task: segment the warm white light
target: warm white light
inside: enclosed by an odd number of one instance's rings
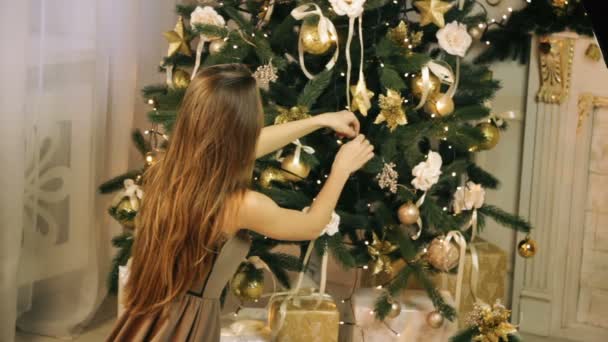
[[[148,104],[153,105],[154,104],[154,100],[153,99],[149,99],[148,102]]]
[[[437,115],[433,113],[432,115],[431,113],[431,118],[435,118],[436,116]]]
[[[317,180],[317,184],[321,184],[322,183],[321,180]]]
[[[505,13],[502,17],[505,21],[508,17]]]
[[[237,49],[238,47],[238,45],[233,45],[233,49]]]
[[[486,45],[490,45],[490,41],[486,41],[486,43],[485,41]]]
[[[268,37],[268,34],[266,33],[263,34],[264,37]]]
[[[452,145],[449,145],[448,148],[451,149],[452,149]]]
[[[513,10],[513,8],[512,7],[508,7],[508,12],[512,12]]]
[[[384,63],[380,63],[380,66],[383,67],[384,67]]]
[[[445,132],[449,131],[449,127],[447,126],[445,126],[444,129],[444,131],[447,131]]]
[[[369,241],[366,240],[364,243],[366,244],[364,245],[369,245]]]
[[[369,269],[368,268],[367,264],[366,266],[365,264],[362,268],[365,270]]]
[[[346,73],[342,72],[339,74],[343,77],[346,75],[344,74]]]
[[[340,321],[339,323],[340,325],[344,325],[344,321]]]
[[[414,46],[410,44],[409,46],[408,44],[408,49],[412,49],[413,47]]]
[[[375,288],[378,289],[380,289],[378,290],[382,289],[382,285],[379,285]]]
[[[409,75],[409,73],[405,73],[404,76],[404,77],[408,77]]]
[[[443,211],[447,211],[449,209],[447,207],[443,207]]]
[[[457,173],[456,175],[456,172],[452,172],[452,176],[455,177],[456,177]]]

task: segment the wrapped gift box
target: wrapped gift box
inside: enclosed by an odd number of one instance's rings
[[[283,294],[274,296],[269,303],[269,313],[268,320],[276,342],[338,342],[338,337],[339,323],[340,319],[337,307],[331,296],[325,294],[322,296],[309,289],[303,289],[294,295]],[[283,315],[282,308],[285,310]]]
[[[245,308],[240,310],[236,316],[232,313],[224,315],[221,319],[221,333],[220,342],[271,342],[271,337],[270,328],[266,325],[267,317],[267,310],[263,308]]]
[[[399,299],[401,303],[401,314],[393,319],[387,319],[383,322],[377,320],[372,312],[377,298],[383,294],[382,290],[363,288],[357,290],[352,300],[353,309],[357,325],[353,334],[353,342],[409,342],[414,341],[437,342],[445,342],[458,331],[456,324],[447,320],[438,328],[432,328],[426,322],[427,315],[435,309],[426,292],[422,290],[407,290],[402,292]],[[454,304],[450,294],[446,292],[441,292],[448,304]]]
[[[492,304],[499,300],[504,303],[505,291],[505,287],[507,276],[507,266],[506,253],[495,245],[478,238],[473,244],[477,252],[479,261],[478,284],[476,292],[479,299],[489,304]],[[471,290],[471,283],[472,261],[471,252],[468,248],[465,259],[464,273],[460,307],[458,311],[459,323],[461,328],[465,326],[464,317],[473,310],[474,299]],[[448,290],[453,294],[455,293],[457,276],[454,272],[449,274],[438,274],[433,279],[434,284],[439,288]],[[444,289],[444,278],[446,283]]]

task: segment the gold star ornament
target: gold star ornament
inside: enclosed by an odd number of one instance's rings
[[[407,124],[407,119],[402,105],[404,100],[401,96],[400,92],[391,89],[387,89],[387,95],[380,94],[379,99],[379,106],[381,110],[373,124],[380,124],[385,121],[391,132],[398,126]]]
[[[363,116],[367,116],[367,112],[371,107],[371,99],[375,94],[367,88],[365,82],[360,79],[357,84],[350,87],[350,90],[353,98],[352,99],[350,109],[352,111],[359,111]]]
[[[425,26],[432,23],[441,28],[445,26],[444,14],[452,8],[453,4],[445,2],[438,0],[424,0],[413,3],[420,13],[420,25]]]
[[[193,55],[186,37],[183,18],[179,17],[174,30],[165,32],[163,34],[167,40],[169,44],[168,51],[167,55],[170,57],[179,52],[185,55],[189,56]]]

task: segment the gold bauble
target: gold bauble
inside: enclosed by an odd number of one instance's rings
[[[261,187],[266,188],[270,188],[273,181],[283,183],[284,183],[288,180],[285,176],[285,172],[273,167],[265,168],[260,175],[259,179],[259,183]]]
[[[458,265],[460,255],[458,248],[453,242],[445,243],[444,237],[442,236],[434,239],[428,247],[426,256],[428,261],[431,265],[437,269],[445,272],[449,271]]]
[[[116,215],[120,217],[133,217],[138,212],[133,207],[131,201],[128,197],[124,197],[117,205],[115,209]],[[117,219],[122,225],[128,228],[134,228],[134,218],[126,218],[122,219]]]
[[[225,39],[214,39],[209,45],[209,52],[212,56],[213,55],[220,53],[226,45],[226,41],[223,40]]]
[[[534,256],[536,254],[537,250],[537,244],[535,240],[534,240],[529,236],[524,239],[518,243],[518,251],[519,255],[525,258],[529,258]]]
[[[469,35],[471,36],[474,41],[480,41],[484,33],[484,30],[477,25],[475,25],[471,27],[468,30]]]
[[[187,88],[190,82],[190,77],[191,75],[187,72],[181,69],[177,69],[173,71],[172,80],[173,86],[176,88],[183,88],[181,89]]]
[[[421,74],[412,79],[411,84],[411,89],[412,93],[415,97],[420,98],[424,91],[424,85],[423,80]],[[441,85],[439,78],[431,74],[429,77],[429,92],[428,96],[430,96],[439,93]]]
[[[254,301],[260,299],[263,293],[264,287],[263,281],[256,280],[248,278],[246,272],[240,271],[234,275],[230,283],[230,287],[232,292],[239,300],[244,301]]]
[[[291,154],[284,158],[281,164],[281,168],[289,172],[284,175],[290,180],[295,181],[299,181],[306,178],[310,172],[310,166],[303,162],[301,158],[296,159],[295,154]]]
[[[436,329],[440,328],[443,324],[444,322],[444,318],[439,311],[433,311],[428,314],[427,313],[426,320],[427,324],[432,328]]]
[[[162,156],[162,152],[157,150],[152,150],[154,151],[147,152],[145,155],[145,163],[146,167],[156,164]]]
[[[401,223],[409,225],[417,223],[418,219],[420,218],[420,214],[419,209],[414,203],[410,201],[400,206],[397,213],[398,214],[398,218]]]
[[[391,307],[389,311],[386,316],[386,317],[391,319],[395,318],[399,316],[401,312],[401,306],[399,302],[394,300],[390,300],[389,302],[391,305]]]
[[[327,41],[321,41],[318,30],[318,25],[310,23],[303,23],[300,29],[300,38],[302,46],[304,52],[316,55],[321,55],[327,53],[330,48],[335,44],[335,40],[330,37],[329,36]]]
[[[446,116],[451,114],[454,110],[454,103],[451,97],[441,93],[437,93],[429,98],[425,103],[424,107],[425,111],[429,114],[435,114],[441,116]]]
[[[481,131],[485,138],[485,140],[483,143],[479,144],[478,149],[483,150],[487,150],[491,149],[497,145],[500,139],[500,132],[498,128],[494,124],[485,122],[477,126]]]

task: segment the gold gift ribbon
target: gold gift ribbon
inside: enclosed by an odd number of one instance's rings
[[[413,236],[411,238],[412,240],[416,240],[421,236],[423,225],[421,217],[421,215],[420,214],[417,220],[418,229],[417,233]],[[424,192],[420,199],[419,198],[415,205],[418,207],[419,209],[424,202],[426,196],[426,192]]]

